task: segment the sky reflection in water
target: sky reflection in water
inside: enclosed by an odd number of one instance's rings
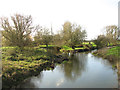
[[[104,60],[101,58],[93,56],[91,53],[85,54],[87,53],[77,53],[75,54],[70,54],[68,55],[72,58],[71,59],[69,62],[56,66],[56,67],[53,71],[51,70],[43,71],[37,76],[32,77],[25,82],[21,85],[21,88],[28,88],[26,87],[33,88],[117,88],[118,86],[117,75],[117,71],[116,71],[112,69],[112,65],[106,60]]]

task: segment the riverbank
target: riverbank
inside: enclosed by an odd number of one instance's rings
[[[65,45],[60,47],[53,45],[48,45],[48,47],[45,46],[47,45],[40,45],[36,47],[25,47],[21,50],[20,48],[16,47],[4,47],[0,48],[2,49],[2,86],[3,88],[7,88],[16,87],[16,86],[27,78],[32,76],[37,75],[44,69],[54,69],[56,63],[59,64],[63,63],[69,60],[69,59],[61,54],[58,54],[58,52],[78,52],[89,51],[96,48],[96,45],[92,42],[88,43],[87,41],[85,44],[85,42],[81,44],[83,45],[79,45],[75,46],[75,49],[73,49],[70,47]],[[57,50],[57,54],[56,52]]]
[[[81,52],[90,51],[96,49],[97,46],[92,42],[83,42],[83,43],[79,45],[75,45],[74,48],[74,49],[68,46],[62,46],[60,50],[62,52]]]
[[[117,71],[113,69],[112,70],[112,66],[109,61],[100,58],[92,55],[91,52],[85,52],[87,53],[82,52],[84,53],[66,53],[70,60],[64,63],[55,66],[54,70],[48,70],[40,72],[41,73],[37,76],[34,76],[29,78],[19,85],[18,88],[22,89],[23,88],[117,88],[118,84],[117,75]]]
[[[114,46],[112,47],[106,47],[98,50],[94,52],[93,51],[93,55],[103,57],[104,59],[108,59],[110,62],[114,62],[118,60],[120,60],[120,47],[118,46]]]
[[[59,64],[63,62],[64,61],[68,60],[69,59],[65,57],[65,56],[52,54],[49,51],[49,50],[31,47],[29,49],[28,47],[24,48],[25,49],[21,51],[18,47],[3,47],[2,50],[2,87],[5,88],[10,88],[15,87],[27,78],[32,76],[37,75],[44,69],[46,70],[47,69],[54,69],[55,65],[55,63],[59,63]]]
[[[39,48],[52,48],[57,50],[61,52],[82,52],[89,51],[93,50],[97,48],[96,44],[93,42],[84,42],[79,45],[75,45],[72,49],[72,47],[66,45],[60,46],[52,45],[48,45],[48,47],[45,45],[39,45]]]
[[[93,51],[93,55],[98,56],[104,58],[108,60],[112,63],[112,67],[113,69],[117,69],[118,71],[117,70],[118,78],[118,87],[120,87],[120,46],[118,45],[119,46],[115,46],[103,48],[98,50],[94,52]]]

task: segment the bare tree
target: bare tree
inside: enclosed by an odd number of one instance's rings
[[[110,43],[114,43],[115,44],[117,39],[117,35],[118,29],[116,25],[108,25],[110,26],[106,26],[106,36],[109,40]]]
[[[49,29],[40,27],[37,31],[35,37],[34,35],[34,39],[37,44],[37,45],[42,44],[46,45],[48,48],[48,45],[52,42],[52,38],[53,38],[51,34],[50,36],[50,32]]]
[[[14,46],[23,47],[31,43],[28,43],[31,41],[30,36],[31,33],[34,28],[32,25],[32,18],[29,14],[29,16],[23,16],[19,14],[15,14],[14,16],[11,16],[11,21],[13,22],[9,23],[11,22],[7,19],[9,18],[3,17],[5,18],[1,18],[1,26],[3,30],[4,30],[2,34],[5,39],[12,45]]]

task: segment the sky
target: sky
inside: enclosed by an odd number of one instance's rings
[[[87,32],[87,38],[88,40],[96,38],[98,35],[103,33],[105,26],[112,25],[118,25],[118,3],[120,0],[0,0],[0,17],[9,17],[15,14],[30,15],[33,17],[33,24],[35,25],[39,24],[41,26],[51,29],[51,25],[52,26],[53,32],[56,33],[61,29],[65,21],[70,21],[71,23],[75,23],[82,26]]]

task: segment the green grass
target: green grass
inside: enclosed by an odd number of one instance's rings
[[[82,49],[86,49],[83,47],[79,48],[75,48],[75,50]]]
[[[92,46],[94,47],[98,46],[93,42],[91,42]]]
[[[65,50],[73,50],[71,47],[67,46],[66,47],[65,45],[61,47]]]
[[[108,46],[112,46],[113,44],[114,43],[110,43],[110,45],[108,42]]]
[[[43,47],[47,47],[46,45],[40,45],[38,46],[42,48]],[[48,45],[48,47],[52,47],[56,46],[54,45]]]
[[[93,48],[94,47],[98,46],[96,44],[92,44]]]
[[[83,47],[79,47],[82,45],[74,45],[76,46],[75,50],[76,50],[81,49],[88,49],[92,47],[96,47],[96,44],[94,42],[90,42],[90,45],[89,42],[84,42],[82,43]],[[59,51],[63,52],[66,51],[71,51],[75,49],[73,49],[70,47],[65,45],[61,47],[63,48]]]
[[[1,48],[2,50],[2,80],[3,88],[9,88],[14,85],[15,86],[22,82],[25,79],[29,77],[37,74],[38,75],[40,71],[41,71],[45,68],[49,69],[51,67],[49,67],[52,62],[51,61],[51,57],[54,57],[55,59],[58,57],[55,57],[56,55],[52,53],[52,55],[48,52],[50,51],[46,51],[46,49],[44,49],[37,47],[26,47],[22,49],[24,50],[20,51],[19,52],[19,48],[13,47],[3,47]],[[70,49],[69,47],[65,46],[63,47],[66,49]],[[49,47],[53,46],[54,45],[49,45]],[[65,63],[66,63],[66,61],[62,62]]]
[[[31,74],[29,73],[33,71],[35,72],[39,72],[37,71],[36,71],[39,67],[40,69],[40,65],[45,65],[43,64],[48,63],[50,58],[48,54],[44,49],[31,47],[26,47],[21,51],[19,51],[19,48],[13,47],[4,47],[0,48],[2,49],[2,73],[3,87],[8,87],[12,86],[9,84],[12,83],[12,85],[16,85],[18,84],[27,77],[31,75],[28,74]],[[24,75],[26,76],[21,76]]]
[[[46,47],[46,45],[39,45],[39,47]]]
[[[120,47],[116,46],[117,47],[114,47],[108,50],[107,55],[113,55],[117,57],[120,57]]]
[[[97,46],[94,42],[90,42],[91,43],[89,44],[89,42],[84,42],[83,41],[82,45],[89,45],[91,44],[94,48],[95,47]]]
[[[0,47],[0,49],[5,49],[14,48],[18,48],[16,47]]]
[[[48,45],[48,47],[54,47],[56,45]]]
[[[89,42],[83,42],[82,44],[84,45],[88,45],[89,43]],[[89,44],[94,44],[94,42],[90,42],[91,43]]]
[[[83,42],[82,45],[89,45],[89,42]]]
[[[70,47],[65,45],[61,47],[63,48],[59,50],[61,51],[60,52],[68,51],[72,51],[73,49]]]

